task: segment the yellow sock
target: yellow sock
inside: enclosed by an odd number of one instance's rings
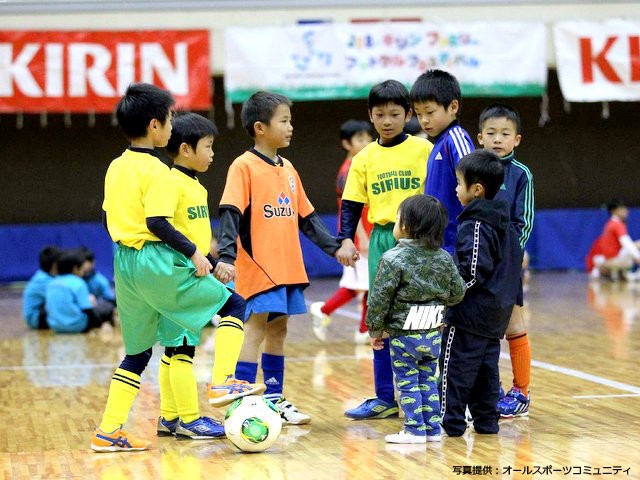
[[[173,420],[178,417],[178,413],[172,388],[170,378],[170,366],[171,358],[163,354],[160,361],[158,377],[160,393],[160,408],[161,416],[168,420]]]
[[[119,368],[118,367],[112,377],[106,407],[99,428],[106,433],[112,432],[119,428],[126,422],[129,413],[140,388],[140,376],[132,372]]]
[[[212,375],[212,383],[218,385],[223,384],[229,375],[234,376],[236,367],[241,350],[244,338],[243,322],[237,318],[228,316],[221,319],[216,330],[214,360]]]
[[[174,354],[171,359],[170,370],[170,380],[176,407],[180,418],[185,423],[189,423],[199,418],[199,410],[197,384],[193,368],[193,359],[187,355],[181,354]]]

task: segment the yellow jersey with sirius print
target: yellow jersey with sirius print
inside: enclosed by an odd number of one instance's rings
[[[197,249],[205,255],[210,252],[212,235],[208,204],[208,194],[206,189],[202,186],[197,178],[188,175],[175,168],[171,168],[171,177],[174,183],[176,191],[176,203],[173,221],[173,226],[181,233],[196,245]]]
[[[423,193],[427,171],[427,160],[433,147],[432,143],[423,138],[409,135],[403,142],[396,145],[387,147],[375,142],[369,144],[353,157],[342,198],[343,199],[365,204],[369,206],[368,217],[369,222],[382,225],[395,222],[399,205],[405,199],[418,193]]]
[[[169,168],[157,157],[149,153],[127,149],[122,155],[111,162],[106,174],[105,181],[103,209],[106,213],[107,225],[112,241],[140,250],[146,241],[159,241],[159,239],[149,231],[146,225],[146,217],[166,217],[170,223],[174,214],[175,198],[173,183],[170,176]]]

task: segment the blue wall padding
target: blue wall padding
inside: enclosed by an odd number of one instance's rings
[[[44,245],[55,245],[64,248],[86,246],[93,250],[96,256],[97,268],[109,278],[113,277],[113,245],[100,222],[90,223],[64,223],[0,225],[0,283],[28,280],[38,267],[38,252]],[[585,257],[593,241],[600,233],[607,219],[607,214],[604,210],[592,209],[537,210],[533,231],[527,247],[531,257],[531,268],[540,270],[567,269],[583,270]],[[328,256],[301,234],[301,239],[307,272],[311,278],[340,276],[342,268],[335,259]],[[640,209],[631,209],[628,224],[630,235],[634,240],[640,237]],[[327,214],[321,216],[331,232],[336,232],[336,215]],[[217,229],[217,221],[213,221],[213,229]]]

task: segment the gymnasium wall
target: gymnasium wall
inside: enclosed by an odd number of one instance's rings
[[[554,72],[550,71],[549,94],[550,123],[539,127],[541,98],[483,99],[471,98],[463,99],[461,123],[475,139],[478,114],[489,103],[496,100],[509,103],[519,109],[523,120],[523,140],[517,151],[518,158],[529,166],[535,179],[537,209],[595,208],[613,197],[623,197],[630,206],[640,205],[640,192],[634,179],[639,173],[640,143],[636,141],[638,133],[638,103],[611,103],[609,120],[601,118],[601,104],[571,104],[569,112],[565,111]],[[23,128],[16,128],[16,115],[0,115],[0,153],[4,166],[0,181],[0,224],[53,222],[100,221],[103,179],[108,163],[126,147],[126,142],[118,128],[113,126],[109,115],[96,115],[94,126],[88,126],[88,115],[73,115],[69,126],[65,125],[62,115],[48,115],[46,127],[41,126],[39,115],[25,115]],[[334,188],[335,173],[344,155],[339,144],[338,131],[340,123],[349,118],[367,119],[365,100],[298,102],[293,107],[294,138],[290,147],[280,153],[293,161],[299,171],[307,192],[320,213],[336,212]],[[213,117],[221,132],[214,144],[214,165],[200,179],[209,191],[212,215],[217,215],[215,205],[222,191],[227,169],[233,159],[252,144],[239,125],[239,105],[234,107],[236,128],[227,128],[228,117],[224,109],[221,78],[216,78]]]

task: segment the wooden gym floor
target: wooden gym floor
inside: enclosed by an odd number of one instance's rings
[[[640,284],[602,282],[590,285],[583,273],[533,273],[527,298],[527,315],[532,346],[532,400],[530,417],[502,421],[499,435],[483,436],[470,431],[460,438],[444,438],[441,444],[415,445],[388,445],[383,435],[401,430],[402,419],[350,421],[342,413],[372,393],[372,369],[370,348],[352,343],[358,315],[354,302],[334,314],[326,345],[314,340],[306,314],[290,320],[285,393],[290,401],[313,417],[311,425],[286,427],[275,445],[265,453],[241,454],[226,440],[182,441],[154,435],[159,410],[157,368],[160,350],[156,350],[143,379],[143,386],[126,427],[137,435],[153,439],[153,449],[146,452],[97,454],[89,449],[90,435],[104,408],[111,374],[123,356],[119,336],[92,334],[74,336],[28,331],[20,318],[20,288],[0,287],[0,478],[15,479],[264,479],[401,479],[478,478],[527,479],[617,477],[640,478],[640,382],[636,374],[640,359]],[[202,413],[221,418],[224,412],[211,409],[206,402],[204,388],[211,370],[211,347],[202,347],[196,355],[196,369],[201,388]],[[306,292],[307,302],[324,300],[336,289],[337,279],[316,280]],[[510,385],[511,377],[508,349],[504,347],[501,362],[502,383]],[[205,342],[211,342],[214,329],[206,330]]]

